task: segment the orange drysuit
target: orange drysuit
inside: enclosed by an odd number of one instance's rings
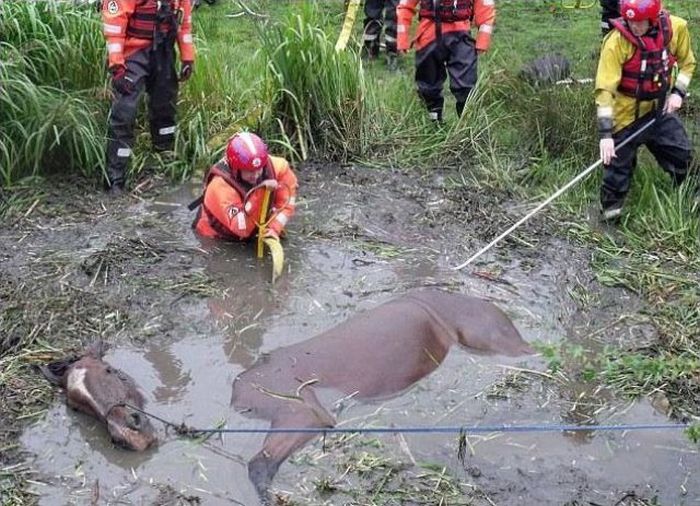
[[[203,236],[220,239],[243,240],[250,238],[255,234],[257,226],[261,221],[261,210],[265,189],[261,187],[250,191],[243,181],[232,175],[225,158],[211,168],[205,179],[205,186],[202,204],[193,225],[196,231]],[[279,187],[272,193],[268,215],[263,221],[274,215],[267,228],[279,235],[295,211],[295,200],[297,188],[297,179],[288,162],[284,158],[270,156],[268,165],[261,179],[275,178]]]
[[[125,64],[125,59],[137,51],[148,47],[153,44],[153,40],[156,35],[156,29],[158,6],[161,2],[169,2],[171,10],[179,21],[177,28],[177,39],[181,62],[194,62],[195,52],[191,30],[192,24],[191,1],[185,0],[103,0],[102,16],[103,20],[103,31],[107,42],[108,58],[108,66],[111,67]],[[159,30],[162,31],[170,27],[160,25]]]
[[[490,45],[492,32],[495,20],[495,11],[494,0],[472,0],[472,18],[474,23],[478,28],[478,33],[476,37],[476,49],[480,51],[487,51]],[[398,28],[397,39],[398,51],[408,50],[412,46],[409,33],[412,20],[417,10],[424,11],[424,4],[432,4],[431,0],[401,0],[397,8]],[[432,18],[420,16],[419,24],[415,40],[416,50],[421,50],[436,40],[436,23]],[[440,23],[442,34],[459,31],[469,32],[471,28],[471,20],[461,20],[449,22],[444,21]],[[437,2],[442,0],[432,0]]]

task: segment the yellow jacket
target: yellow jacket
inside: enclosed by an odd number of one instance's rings
[[[595,87],[595,96],[599,125],[609,124],[612,118],[613,132],[616,132],[632,123],[635,119],[653,110],[656,100],[638,101],[634,98],[620,94],[617,90],[621,80],[623,65],[633,56],[636,49],[634,45],[622,36],[618,30],[612,30],[604,39],[597,71]],[[691,40],[686,20],[675,16],[671,15],[672,37],[668,47],[670,52],[677,58],[678,73],[672,86],[685,93],[687,89],[696,66],[696,61],[691,46]]]

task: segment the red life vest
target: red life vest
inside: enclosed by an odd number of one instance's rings
[[[156,32],[167,33],[175,33],[179,24],[179,17],[181,13],[179,0],[138,0],[133,13],[129,18],[126,31],[126,36],[142,39],[154,39]]]
[[[246,188],[246,183],[234,178],[226,160],[222,159],[209,169],[204,178],[204,183],[205,191],[212,179],[216,176],[220,177],[240,194],[244,200],[250,188]],[[212,229],[216,231],[222,239],[227,239],[238,240],[238,238],[230,232],[226,226],[218,220],[214,214],[207,207],[202,196],[200,201],[201,205],[200,209],[193,223],[193,228],[200,219],[201,212],[203,212]],[[263,170],[262,179],[276,179],[274,171],[269,161]],[[271,199],[274,198],[274,192],[271,192]],[[243,208],[238,212],[246,212]]]
[[[473,0],[420,0],[419,19],[425,18],[447,23],[462,21],[470,21],[473,11]]]
[[[635,46],[635,51],[633,55],[623,66],[621,81],[617,90],[624,95],[636,98],[638,100],[653,100],[664,96],[671,85],[672,71],[677,59],[669,51],[668,46],[672,37],[672,27],[666,11],[661,11],[658,20],[658,25],[649,33],[640,37],[634,35],[622,18],[611,20],[611,25],[621,33],[623,37]]]

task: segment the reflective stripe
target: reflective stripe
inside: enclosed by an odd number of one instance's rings
[[[170,126],[168,127],[164,127],[159,129],[158,131],[159,135],[166,135],[173,134],[176,130],[176,126]]]
[[[600,24],[601,28],[609,29],[610,27],[609,23],[605,21],[600,21],[602,22]]]
[[[289,198],[288,205],[294,206],[296,203],[296,197],[294,196],[292,196]]]
[[[237,224],[239,229],[241,230],[245,230],[246,226],[245,213],[240,213],[240,212],[236,215],[237,219]]]
[[[398,27],[397,25],[397,33],[403,33],[407,32],[407,27],[403,25],[399,25]]]
[[[239,136],[243,141],[246,145],[246,146],[253,155],[257,155],[257,150],[250,133],[246,132],[243,132],[239,134]]]
[[[284,214],[281,213],[277,215],[275,219],[283,226],[285,226],[286,225],[288,221],[288,217]]]
[[[390,42],[395,42],[396,40],[396,38],[392,36],[388,35],[385,34],[385,41]]]
[[[598,107],[597,112],[597,116],[600,118],[612,117],[613,113],[613,109],[612,106],[601,106],[603,107]]]
[[[183,43],[191,44],[193,42],[193,38],[192,34],[187,33],[187,34],[182,35],[182,39],[181,39]]]
[[[494,0],[483,0],[482,5],[487,6],[493,6],[495,4]]]
[[[372,41],[378,38],[378,34],[369,34],[365,33],[363,37],[363,40],[368,41]]]
[[[676,84],[678,87],[683,89],[687,88],[690,82],[690,77],[683,73],[679,73],[677,77]]]
[[[111,44],[107,44],[107,49],[109,53],[115,53],[122,52],[123,47],[121,43],[109,43]]]
[[[479,27],[479,32],[488,33],[492,33],[493,27],[493,26],[488,24],[484,24],[480,26]]]
[[[641,61],[640,70],[641,73],[645,72],[645,71],[647,67],[647,60],[645,59],[644,59]]]
[[[104,23],[103,28],[104,33],[107,34],[117,34],[117,35],[122,33],[122,29],[121,26],[117,25],[110,24]]]
[[[246,212],[250,212],[252,205],[250,201],[249,201],[245,203],[244,209]]]
[[[118,148],[117,152],[117,156],[123,158],[128,157],[130,156],[132,152],[131,148]]]

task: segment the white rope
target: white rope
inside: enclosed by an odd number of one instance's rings
[[[602,163],[602,159],[600,159],[587,168],[568,183],[557,191],[509,228],[467,260],[461,264],[453,268],[453,270],[460,270],[471,263],[490,249],[499,242],[510,234],[517,228],[554,200],[589,174]],[[656,117],[642,126],[635,132],[615,147],[619,149],[638,136],[656,122]]]

